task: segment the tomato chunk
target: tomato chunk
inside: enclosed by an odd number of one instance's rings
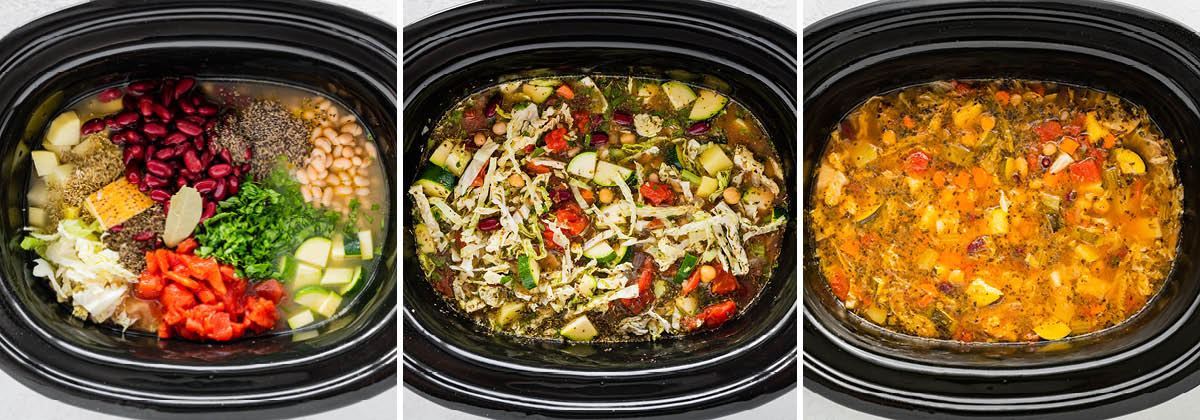
[[[928,154],[921,150],[917,150],[908,155],[906,159],[905,171],[912,175],[920,174],[928,170],[930,161],[931,160]]]
[[[1077,183],[1087,183],[1101,181],[1101,173],[1096,160],[1088,159],[1083,161],[1070,164],[1068,167],[1068,171],[1072,180]]]
[[[560,127],[546,134],[544,138],[547,150],[553,152],[560,152],[565,151],[568,147],[565,137],[568,129]]]
[[[727,301],[706,307],[697,317],[703,320],[706,327],[713,328],[719,326],[731,318],[736,309],[736,304],[732,299]]]
[[[1048,121],[1034,127],[1033,129],[1039,136],[1042,142],[1054,140],[1062,136],[1063,132],[1061,124],[1057,121]]]
[[[640,186],[639,191],[642,196],[653,206],[669,205],[674,204],[674,193],[667,184],[647,181]]]

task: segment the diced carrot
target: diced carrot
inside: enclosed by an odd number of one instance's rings
[[[1061,182],[1062,172],[1057,173],[1047,173],[1043,175],[1043,182],[1047,188],[1057,188]]]
[[[980,122],[981,127],[985,133],[986,132],[991,131],[994,127],[996,122],[995,118],[990,115],[986,114],[981,117]]]
[[[945,185],[946,179],[946,175],[944,171],[938,171],[934,172],[933,177],[933,182],[935,186],[941,187]]]
[[[165,273],[169,271],[171,266],[169,262],[169,257],[170,251],[163,249],[159,249],[155,251],[155,258],[160,273]]]
[[[970,187],[971,180],[970,176],[966,172],[960,171],[955,176],[953,181],[955,185],[962,189],[966,189]]]
[[[193,250],[198,247],[197,241],[193,238],[189,237],[184,240],[177,245],[176,252],[183,254],[191,254]]]
[[[926,307],[932,303],[934,296],[935,295],[927,293],[917,302],[920,307]]]
[[[975,202],[970,198],[968,194],[964,193],[959,193],[957,197],[956,208],[961,212],[968,212],[974,210],[976,206]]]
[[[567,84],[563,84],[555,91],[560,95],[567,99],[573,99],[574,94],[571,88]]]
[[[1116,139],[1114,135],[1109,133],[1104,136],[1104,140],[1102,146],[1103,147],[1109,149],[1114,148]]]
[[[152,274],[156,274],[160,273],[158,262],[155,251],[146,251],[145,256],[146,267],[146,271]]]
[[[194,290],[200,287],[200,284],[187,276],[173,271],[168,271],[165,273],[165,277],[180,284],[181,285]]]
[[[843,252],[851,256],[858,256],[859,252],[858,241],[845,241],[841,244],[840,248]]]
[[[1005,105],[1009,104],[1010,94],[1006,91],[1001,90],[996,92],[995,95],[997,100],[1000,104]]]
[[[989,187],[992,183],[992,178],[990,174],[985,170],[981,167],[976,167],[972,169],[972,173],[974,181],[975,186],[980,189]]]
[[[1068,137],[1064,137],[1058,148],[1068,154],[1072,154],[1076,151],[1081,144],[1072,138]]]
[[[906,128],[911,129],[915,128],[915,123],[912,118],[908,115],[903,116],[903,124]]]
[[[592,204],[595,200],[595,196],[590,189],[580,189],[579,192],[580,195],[587,204]]]

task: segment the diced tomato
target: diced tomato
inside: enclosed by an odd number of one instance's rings
[[[139,298],[151,300],[157,299],[161,294],[165,286],[165,282],[160,273],[147,271],[140,276],[135,293]]]
[[[1088,159],[1083,161],[1070,164],[1068,167],[1068,171],[1072,180],[1077,183],[1087,183],[1101,181],[1101,173],[1095,159]]]
[[[646,201],[653,206],[668,205],[674,204],[674,193],[667,184],[647,181],[639,187],[639,192]]]
[[[277,320],[277,314],[275,310],[275,304],[268,299],[256,297],[249,297],[246,301],[246,318],[252,321],[254,325],[264,329],[268,329],[274,326]]]
[[[714,328],[719,326],[731,318],[736,309],[736,304],[732,299],[724,302],[712,305],[705,308],[696,318],[704,320],[704,325],[710,328]]]
[[[699,272],[702,271],[698,268],[694,269],[692,273],[682,286],[680,294],[681,296],[686,295],[696,288],[700,282],[701,277]]]
[[[1042,142],[1054,140],[1062,136],[1062,125],[1057,121],[1050,120],[1032,128],[1039,136]]]
[[[163,289],[160,302],[169,309],[187,309],[191,307],[195,304],[195,299],[192,293],[188,290],[175,284],[169,284]]]
[[[277,281],[273,279],[270,279],[265,281],[260,282],[253,287],[254,295],[267,299],[276,304],[280,302],[284,294],[283,286]]]
[[[715,294],[723,294],[731,292],[738,288],[739,284],[735,276],[731,273],[723,269],[720,265],[716,265],[717,269],[717,276],[712,280],[711,291]]]
[[[967,83],[960,82],[956,81],[951,82],[954,86],[955,91],[960,94],[965,94],[969,93],[973,88]]]
[[[572,236],[578,235],[590,225],[590,221],[579,206],[575,203],[567,203],[559,209],[555,211],[555,221],[564,226],[563,233]]]
[[[849,283],[844,273],[838,272],[828,279],[832,292],[841,300],[845,300],[848,295]]]
[[[918,150],[909,154],[906,160],[905,171],[912,175],[920,174],[926,171],[929,167],[930,158],[924,151]]]
[[[198,246],[197,241],[193,238],[189,237],[184,240],[177,245],[176,252],[182,254],[191,254]]]
[[[584,133],[587,132],[590,125],[591,119],[590,113],[586,110],[576,110],[571,113],[575,125],[580,133]]]
[[[563,84],[556,89],[556,92],[561,96],[567,99],[573,99],[574,95],[573,91],[567,84]]]
[[[630,311],[636,314],[641,312],[647,305],[653,301],[654,295],[651,287],[653,279],[654,268],[654,264],[652,260],[647,257],[642,266],[642,270],[637,280],[639,295],[637,298],[627,298],[621,300],[622,304],[626,306]]]
[[[568,129],[560,127],[547,133],[544,137],[546,148],[548,151],[555,152],[560,152],[565,151],[568,147],[565,137]]]

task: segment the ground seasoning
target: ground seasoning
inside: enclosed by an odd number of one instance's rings
[[[218,145],[228,150],[236,163],[247,163],[246,151],[251,150],[254,156],[266,157],[283,156],[293,165],[300,166],[313,147],[308,140],[310,130],[306,123],[295,116],[279,103],[272,101],[257,101],[225,117],[216,128],[215,140]],[[260,158],[250,158],[251,172],[258,179],[265,179],[274,167],[276,159]]]
[[[157,204],[124,222],[119,232],[109,231],[101,238],[107,248],[118,251],[119,261],[126,269],[139,274],[145,267],[145,252],[155,248],[156,239],[161,237],[164,230],[166,216],[161,204]],[[150,235],[150,239],[138,241],[135,237],[143,238]],[[146,232],[152,234],[147,236]]]
[[[110,141],[106,130],[84,137],[80,143],[61,157],[63,163],[76,165],[70,180],[61,185],[48,184],[47,226],[56,226],[67,207],[74,207],[82,220],[89,221],[93,218],[85,209],[85,199],[91,194],[124,175],[124,168],[121,149]]]

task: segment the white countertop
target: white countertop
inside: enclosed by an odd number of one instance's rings
[[[98,413],[73,406],[45,397],[26,387],[8,375],[0,371],[0,393],[6,403],[0,405],[0,419],[38,420],[42,419],[65,420],[111,420],[123,418]],[[4,12],[0,19],[0,37],[22,25],[50,13],[83,2],[78,0],[0,0],[0,9]],[[306,420],[339,419],[372,420],[395,419],[397,411],[397,393],[393,389],[361,402],[335,410],[307,417]],[[394,0],[325,0],[331,3],[346,5],[396,25],[398,2]]]
[[[405,388],[403,392],[403,418],[414,419],[465,420],[481,420],[481,417],[445,408]],[[795,30],[797,19],[796,0],[722,0],[716,2],[729,4],[749,10],[771,18]],[[797,408],[797,392],[794,390],[781,397],[746,412],[724,417],[726,419],[785,419],[796,418],[795,412]],[[471,1],[457,0],[404,0],[403,20],[406,25],[441,11]]]
[[[840,420],[883,419],[880,417],[860,412],[833,402],[807,389],[803,389],[803,400],[804,418],[816,420]],[[1117,418],[1123,420],[1148,419],[1172,419],[1195,418],[1195,409],[1200,406],[1200,389],[1194,389],[1164,403],[1146,410]],[[1171,17],[1195,30],[1200,30],[1200,2],[1176,0],[1128,0],[1123,2],[1153,11]],[[804,0],[803,21],[805,26],[838,12],[872,2],[868,0]]]

